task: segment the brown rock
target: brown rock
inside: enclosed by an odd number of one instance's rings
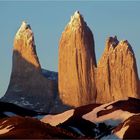
[[[0,119],[0,126],[1,130],[0,139],[43,139],[79,139],[84,139],[84,137],[79,137],[75,135],[75,134],[64,129],[59,127],[55,127],[48,124],[43,123],[37,119],[36,118],[28,117],[15,116],[7,118],[3,119]]]
[[[106,42],[106,46],[103,54],[100,60],[99,61],[97,69],[96,81],[97,89],[97,97],[96,102],[100,103],[104,103],[116,100],[128,98],[126,97],[134,97],[139,98],[140,96],[138,93],[138,78],[136,62],[135,56],[131,46],[125,39],[125,41],[121,41],[119,42],[116,37],[109,37]]]
[[[13,61],[11,77],[9,86],[7,91],[5,95],[2,99],[3,100],[11,102],[25,107],[34,108],[38,110],[41,109],[47,111],[53,103],[54,93],[55,91],[56,93],[56,88],[51,80],[49,80],[43,76],[41,72],[41,68],[38,57],[37,58],[36,47],[34,41],[34,36],[30,26],[23,22],[20,28],[16,34],[14,41],[13,56]]]
[[[140,139],[139,130],[140,132],[140,115],[138,114],[136,115],[134,115],[125,120],[125,121],[117,126],[113,131],[113,135],[115,135],[117,139]]]
[[[96,65],[96,61],[94,49],[94,41],[93,36],[91,31],[80,14],[79,12],[74,12],[76,13],[72,16],[70,21],[63,32],[60,40],[59,49],[59,73],[58,78],[59,88],[59,92],[60,98],[63,103],[67,105],[74,106],[74,107],[87,104],[95,101],[96,94],[95,85],[95,75],[94,68]]]

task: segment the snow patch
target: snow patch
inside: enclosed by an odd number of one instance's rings
[[[75,12],[73,16],[71,16],[71,21],[75,20],[76,19],[80,18],[81,15],[80,14],[78,10],[76,11]]]
[[[123,137],[125,133],[129,127],[129,125],[128,125],[124,127],[119,131],[114,134],[121,139],[123,139]]]
[[[1,123],[3,124],[7,122],[8,121],[6,120]]]
[[[109,106],[105,109],[109,110],[113,108],[113,106],[111,105]]]
[[[5,128],[2,128],[2,126],[0,126],[0,134],[4,134],[10,131],[10,130],[13,129],[14,127],[11,125],[5,127]],[[2,129],[1,128],[2,128]]]
[[[83,19],[83,17],[81,16],[79,11],[76,11],[73,16],[71,16],[70,22],[67,24],[71,27],[72,31],[74,31],[82,25],[81,23],[81,19]]]
[[[132,113],[125,111],[121,110],[118,110],[114,111],[111,113],[98,117],[97,116],[96,112],[95,114],[94,111],[87,114],[83,116],[83,118],[90,121],[94,123],[99,123],[103,122],[108,125],[115,126],[116,126],[125,120],[134,115],[134,113]]]
[[[4,114],[10,117],[14,116],[18,115],[12,112],[3,112]]]
[[[98,107],[97,107],[90,112],[82,116],[82,118],[90,121],[94,123],[99,123],[103,122],[108,125],[115,126],[116,126],[125,120],[134,115],[134,113],[131,113],[127,111],[124,111],[120,109],[114,111],[108,114],[103,115],[98,117],[97,114],[98,112],[103,110],[107,110],[108,108],[109,107],[109,109],[113,107],[112,106],[110,107],[109,105],[113,103],[107,103],[109,104],[104,104]],[[104,107],[108,106],[107,108]]]
[[[11,102],[17,105],[22,106],[28,106],[32,107],[34,105],[30,103],[30,102],[23,98],[20,98],[20,101],[13,101],[15,100],[11,101]]]
[[[44,118],[46,116],[44,115],[38,115],[33,118],[36,118],[40,120]]]
[[[33,104],[29,103],[29,101],[25,101],[25,100],[21,102],[21,104],[27,106],[27,105],[30,106]]]
[[[71,128],[80,135],[83,136],[85,136],[79,129],[71,126],[68,126]]]
[[[31,36],[32,36],[33,32],[31,31],[30,26],[31,25],[29,25],[24,21],[23,21],[19,29],[16,34],[15,38],[18,39],[20,39],[21,34],[27,29],[30,29],[28,32],[28,35]]]
[[[67,120],[72,116],[73,116],[75,110],[74,109],[66,111],[65,112],[57,115],[47,115],[42,119],[40,120],[45,123],[49,123],[50,125],[55,126],[66,121]]]

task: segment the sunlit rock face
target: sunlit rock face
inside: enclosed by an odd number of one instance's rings
[[[23,106],[39,110],[43,110],[48,111],[48,110],[53,103],[54,93],[56,89],[56,87],[53,81],[49,80],[43,76],[41,72],[42,72],[38,57],[36,52],[36,48],[34,40],[34,36],[30,26],[25,22],[24,21],[16,34],[14,41],[13,56],[12,66],[12,70],[9,87],[5,95],[2,99],[3,100],[7,101]]]
[[[106,46],[103,54],[100,60],[99,61],[97,68],[96,82],[97,88],[97,97],[96,102],[100,103],[104,103],[116,100],[128,98],[126,97],[134,97],[139,98],[140,96],[138,93],[138,76],[136,62],[135,56],[131,46],[128,42],[127,40],[118,42],[117,37],[109,37],[106,42]]]
[[[41,69],[41,68],[36,52],[36,48],[34,40],[34,36],[30,26],[26,22],[22,22],[22,24],[17,33],[16,34],[14,41],[13,56],[13,72],[16,72],[16,74],[20,73],[25,75],[25,72],[27,72],[28,73],[32,71],[40,71]],[[28,69],[25,71],[25,68]],[[31,66],[32,64],[32,68]],[[21,73],[22,72],[24,73]]]
[[[58,76],[59,90],[59,94],[61,101],[65,104],[76,107],[77,106],[88,104],[92,102],[95,102],[96,93],[95,84],[95,75],[96,59],[94,49],[94,42],[93,35],[91,31],[84,20],[84,19],[79,12],[80,11],[76,11],[73,16],[72,16],[70,21],[65,28],[63,33],[62,34],[59,45],[59,62],[58,66],[59,72]]]

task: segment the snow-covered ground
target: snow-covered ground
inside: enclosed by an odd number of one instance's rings
[[[50,125],[55,126],[66,121],[67,120],[72,116],[73,116],[74,112],[74,109],[73,109],[66,111],[63,113],[56,115],[47,115],[42,119],[40,120],[45,123],[49,123]]]
[[[4,127],[3,126],[4,122],[0,127],[0,135],[3,134],[7,133],[12,129],[15,127],[11,125]]]
[[[82,136],[86,136],[77,128],[72,126],[69,126],[69,127]]]
[[[40,120],[44,118],[46,115],[38,115],[32,118],[36,118]]]
[[[82,116],[82,118],[90,121],[97,124],[97,123],[101,123],[103,122],[108,125],[115,126],[116,126],[121,123],[125,120],[132,116],[132,115],[136,115],[133,113],[131,113],[127,111],[122,111],[124,110],[119,109],[107,114],[101,116],[97,116],[98,112],[104,110],[108,110],[114,107],[111,104],[116,102],[111,102],[111,103],[100,105],[102,106],[97,107],[90,112]]]

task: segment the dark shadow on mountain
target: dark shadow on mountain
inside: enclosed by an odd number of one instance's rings
[[[0,118],[10,117],[13,116],[17,115],[21,116],[25,117],[23,116],[28,116],[33,117],[34,116],[41,115],[41,113],[31,110],[21,107],[11,103],[1,102],[0,103]]]
[[[39,67],[37,67],[24,58],[19,51],[15,50],[14,49],[13,56],[13,62],[11,76],[9,85],[5,95],[1,98],[1,101],[12,103],[28,109],[34,110],[40,112],[53,113],[51,114],[58,113],[59,113],[74,107],[72,107],[64,104],[63,103],[59,97],[58,92],[58,82],[57,73],[50,72],[49,72],[45,70],[45,74],[44,71]]]

